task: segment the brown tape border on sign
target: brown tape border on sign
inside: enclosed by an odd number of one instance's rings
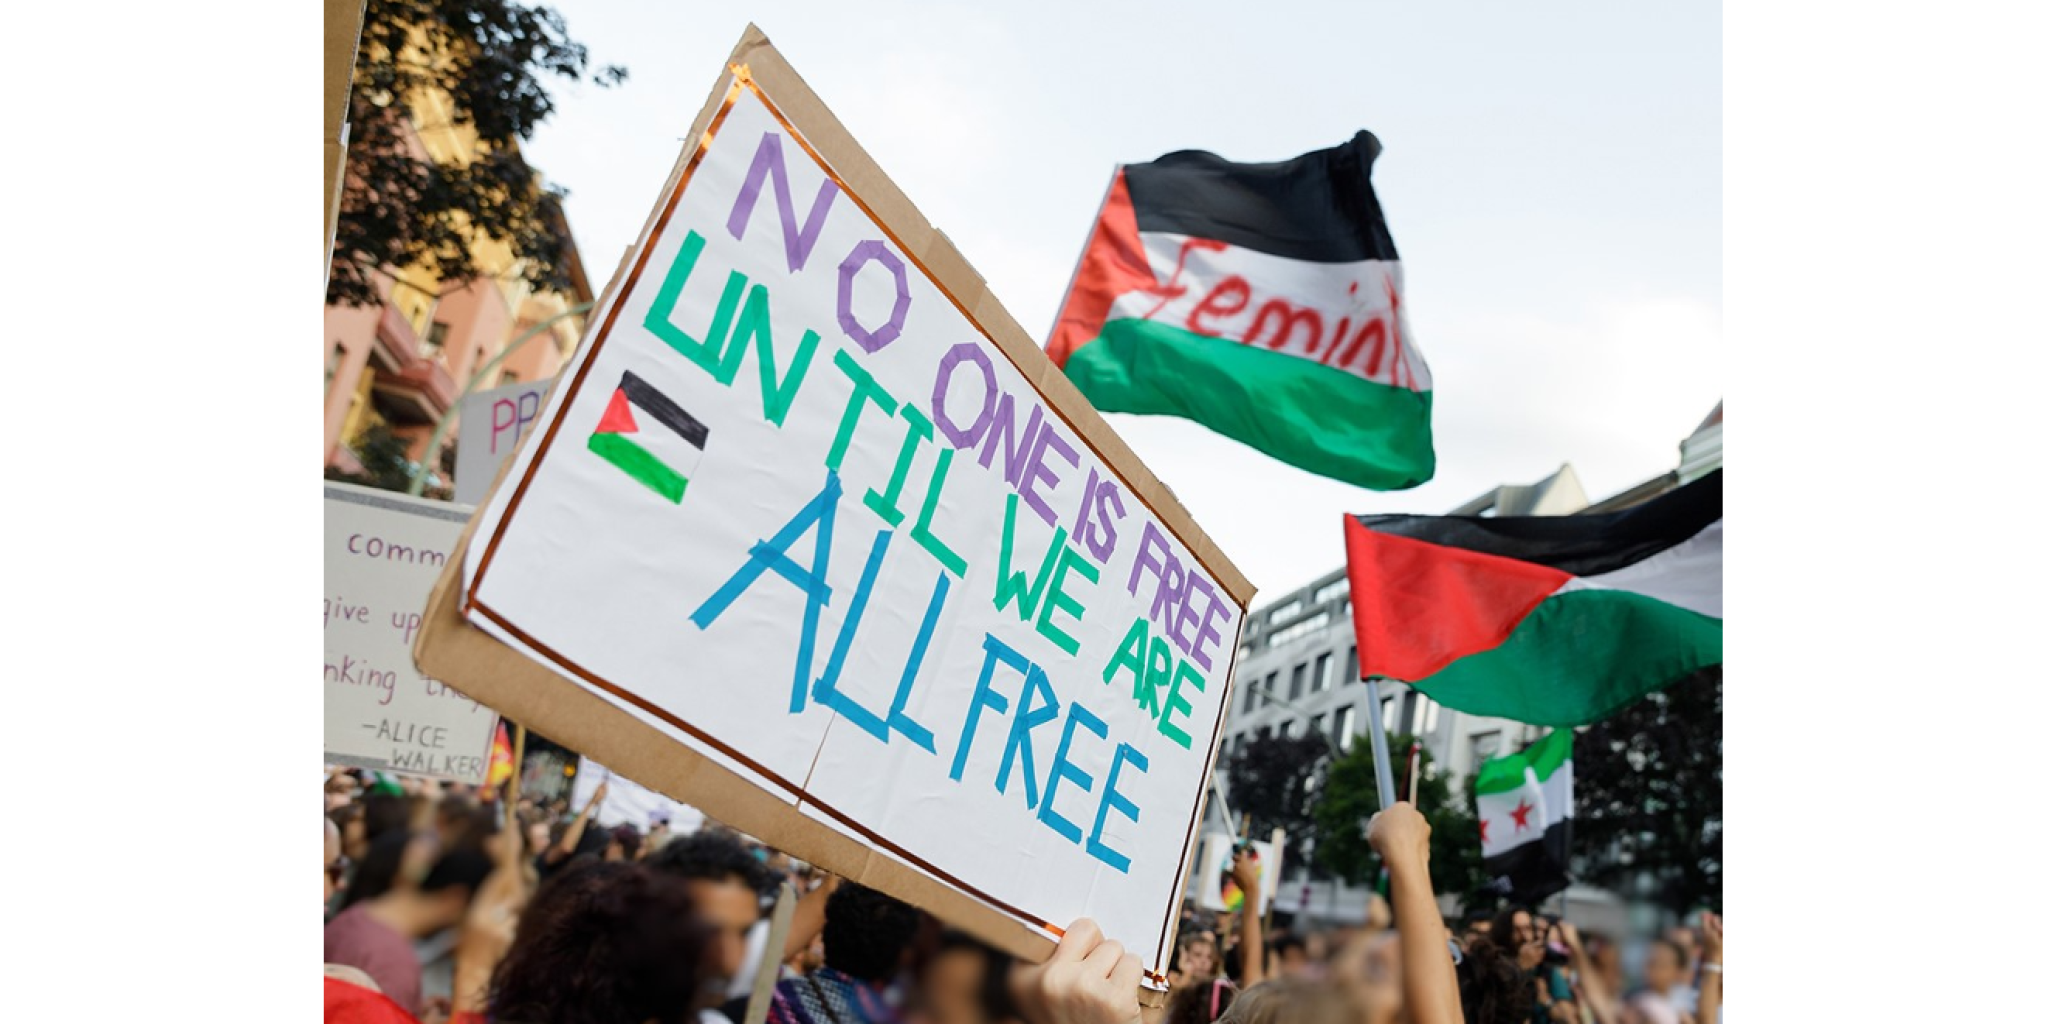
[[[712,116],[699,135],[687,161],[669,183],[663,205],[632,254],[622,261],[623,283],[615,276],[608,292],[605,314],[572,380],[562,406],[573,401],[615,323],[625,294],[632,290],[710,144],[743,88],[750,90],[822,170],[990,343],[996,346],[1069,428],[1157,519],[1176,533],[1196,560],[1238,604],[1238,636],[1241,640],[1252,587],[1192,520],[1178,502],[1141,463],[1035,345],[1027,345],[1042,364],[1040,377],[1034,380],[1009,342],[995,333],[957,296],[955,287],[933,270],[919,248],[907,244],[830,162],[761,87],[750,64],[740,62],[743,55],[763,59],[763,70],[772,82],[787,75],[789,82],[774,82],[776,89],[788,88],[795,102],[817,106],[825,130],[845,135],[844,143],[861,165],[849,173],[873,174],[889,200],[910,207],[908,202],[786,63],[758,29],[750,25],[733,53],[725,75],[706,110]],[[1058,935],[1062,928],[996,899],[905,850],[854,819],[815,799],[812,795],[674,715],[566,660],[480,601],[476,595],[496,553],[497,547],[562,424],[558,413],[538,441],[539,447],[518,481],[505,512],[487,542],[475,579],[464,589],[459,578],[471,537],[467,530],[459,552],[450,565],[463,610],[484,615],[533,650],[540,652],[592,685],[690,735],[784,789],[868,841],[986,905]],[[1207,776],[1205,772],[1176,870],[1175,897],[1168,908],[1155,961],[1164,967],[1177,930],[1177,912],[1187,879],[1186,855],[1206,804]],[[1237,647],[1231,646],[1212,728],[1211,763],[1234,689],[1231,678]],[[949,258],[968,274],[973,272],[946,239],[934,229],[930,241],[936,257]],[[1007,321],[1007,314],[984,289],[981,297],[994,314]],[[423,629],[416,652],[424,660],[433,646]],[[508,460],[494,487],[502,486],[513,462]],[[1027,338],[1013,320],[1002,326]],[[1163,982],[1163,974],[1147,969],[1147,977]],[[458,628],[475,630],[457,615]]]

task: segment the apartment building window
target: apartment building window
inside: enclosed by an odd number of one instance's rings
[[[1264,682],[1261,699],[1261,706],[1269,706],[1272,702],[1274,693],[1277,691],[1279,674],[1277,670],[1268,674]]]
[[[1312,692],[1320,692],[1326,690],[1330,684],[1331,654],[1325,653],[1318,656],[1315,662],[1312,688]]]
[[[1314,602],[1319,604],[1336,598],[1340,596],[1348,596],[1348,580],[1340,579],[1320,588],[1315,594]]]
[[[1382,721],[1382,727],[1389,733],[1397,732],[1397,704],[1392,696],[1382,697],[1381,717]]]
[[[1496,756],[1500,752],[1501,742],[1501,735],[1497,730],[1473,735],[1472,740],[1473,766],[1474,772],[1485,761]]]
[[[1354,706],[1346,705],[1337,710],[1335,720],[1335,741],[1341,751],[1349,752],[1354,740]]]
[[[1244,713],[1250,713],[1258,708],[1259,696],[1258,681],[1256,677],[1252,677],[1245,685],[1245,697],[1242,709]]]
[[[1262,741],[1270,740],[1272,738],[1274,731],[1273,727],[1269,725],[1261,728],[1258,733],[1259,739]]]
[[[1417,695],[1421,705],[1421,721],[1418,729],[1419,733],[1426,734],[1434,732],[1438,724],[1438,714],[1440,705],[1425,695]]]
[[[1307,677],[1308,666],[1305,662],[1294,666],[1292,670],[1289,687],[1289,701],[1298,701],[1303,695]]]
[[[1349,648],[1347,662],[1346,674],[1344,682],[1348,684],[1359,681],[1359,663],[1357,647],[1354,645]]]
[[[438,358],[442,354],[450,326],[444,322],[432,321],[421,343],[421,356],[426,359]]]
[[[1309,728],[1310,733],[1315,734],[1325,734],[1326,715],[1319,714],[1314,716],[1310,719]]]

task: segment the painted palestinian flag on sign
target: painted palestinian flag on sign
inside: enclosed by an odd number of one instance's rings
[[[1572,796],[1571,730],[1560,728],[1518,753],[1485,761],[1475,776],[1475,803],[1479,818],[1483,862],[1496,887],[1519,903],[1534,904],[1568,885]]]
[[[590,450],[671,503],[680,503],[690,475],[701,460],[709,430],[667,396],[630,370],[622,372],[621,380],[587,444]],[[643,429],[642,417],[647,418],[650,429]]]
[[[1722,655],[1722,479],[1720,470],[1650,501],[1612,514],[1496,517],[1375,515],[1345,517],[1351,598],[1362,674],[1405,681],[1442,704],[1464,712],[1557,727],[1588,724],[1703,668],[1720,664]]]
[[[1407,328],[1401,265],[1369,178],[1381,146],[1363,130],[1344,144],[1273,164],[1236,164],[1206,152],[1186,151],[1118,169],[1049,340],[1048,353],[1084,395],[1103,411],[1168,415],[1190,419],[1299,468],[1371,489],[1414,488],[1434,475],[1430,373]]]

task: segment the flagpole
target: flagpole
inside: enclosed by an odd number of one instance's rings
[[[1369,735],[1374,761],[1377,786],[1382,811],[1396,803],[1396,790],[1389,760],[1388,743],[1383,719],[1384,715],[1379,686],[1380,676],[1364,676],[1362,680],[1366,688],[1366,701],[1370,711]]]

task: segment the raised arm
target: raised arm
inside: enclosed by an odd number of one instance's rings
[[[1617,993],[1607,992],[1604,980],[1593,961],[1586,953],[1575,925],[1567,921],[1560,923],[1559,929],[1570,954],[1573,968],[1578,975],[1586,1006],[1598,1024],[1621,1024],[1621,1011]]]
[[[1235,854],[1232,869],[1233,878],[1244,895],[1243,923],[1238,945],[1241,978],[1237,979],[1240,988],[1247,989],[1265,980],[1265,954],[1259,909],[1262,897],[1260,886],[1261,866],[1254,851],[1246,850]]]
[[[1463,1024],[1463,1015],[1454,971],[1445,937],[1446,931],[1429,878],[1429,823],[1407,802],[1397,802],[1374,816],[1368,825],[1368,839],[1388,869],[1393,913],[1402,956],[1404,1001],[1412,1024]]]
[[[608,794],[608,781],[599,784],[591,798],[578,813],[560,837],[546,852],[545,859],[549,865],[559,864],[570,857],[579,846],[587,827]]]
[[[825,922],[825,907],[830,896],[839,887],[841,880],[837,875],[827,874],[822,883],[800,898],[794,908],[783,952],[783,962],[793,960],[809,949],[814,939],[822,932]]]
[[[1702,917],[1702,957],[1697,1018],[1698,1024],[1719,1024],[1719,1015],[1722,999],[1722,983],[1723,945],[1722,922],[1718,915],[1706,912]]]

